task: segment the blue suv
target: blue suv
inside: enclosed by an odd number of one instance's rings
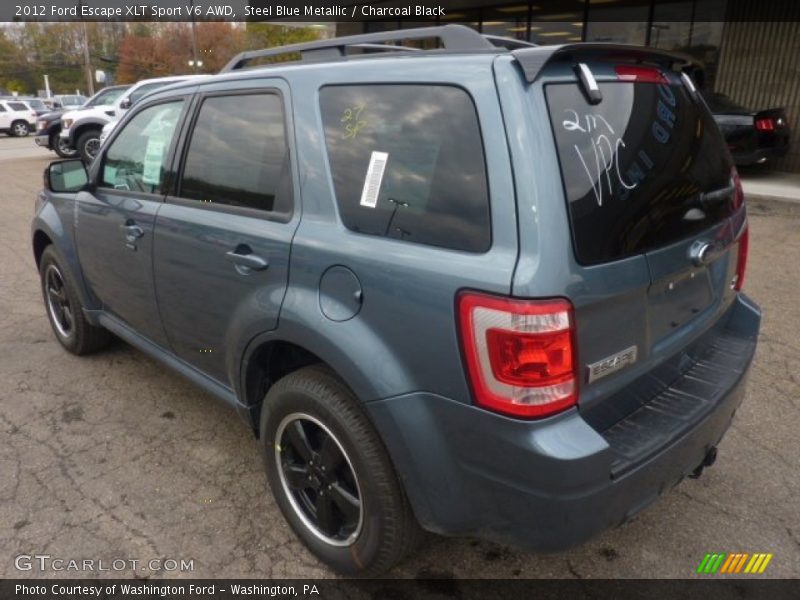
[[[291,527],[314,554],[341,573],[368,577],[394,566],[420,539],[421,532],[486,537],[544,551],[563,550],[626,520],[687,476],[696,476],[709,464],[740,403],[760,324],[760,309],[741,292],[749,243],[742,187],[719,130],[676,54],[629,46],[590,43],[537,47],[451,25],[320,41],[240,54],[218,76],[173,85],[150,94],[127,114],[87,169],[78,160],[54,162],[47,169],[31,230],[47,313],[58,341],[76,355],[99,350],[115,335],[178,371],[240,412],[261,440],[270,489]]]

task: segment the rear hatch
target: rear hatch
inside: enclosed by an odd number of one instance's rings
[[[547,122],[540,125],[551,130],[565,206],[572,250],[565,292],[575,307],[580,409],[604,429],[638,408],[645,399],[636,394],[652,395],[653,387],[634,389],[659,367],[671,379],[690,369],[692,360],[681,353],[720,320],[736,294],[740,247],[746,251],[746,223],[741,188],[729,153],[711,114],[672,56],[610,46],[585,45],[545,60],[521,62],[530,83],[531,102],[545,102]],[[515,296],[541,295],[536,272],[522,272],[514,279]],[[619,391],[625,387],[629,400],[620,399]],[[662,369],[671,360],[675,369]]]

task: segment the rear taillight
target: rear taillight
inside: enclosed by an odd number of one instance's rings
[[[744,194],[741,179],[736,168],[732,166],[731,171],[731,181],[734,187],[733,204],[732,209],[736,210],[744,204]]]
[[[667,84],[668,82],[665,76],[659,69],[652,67],[633,65],[618,65],[614,67],[617,77],[621,80],[642,83],[646,83]]]
[[[520,300],[467,292],[458,296],[458,307],[461,341],[467,369],[476,404],[484,408],[515,417],[545,417],[577,404],[577,367],[573,308],[569,301],[563,299],[541,300]]]
[[[739,244],[738,249],[736,275],[732,283],[733,289],[737,291],[741,290],[744,283],[745,273],[749,247],[749,229],[746,219],[746,215],[743,211],[740,217],[733,220],[741,225],[741,230],[738,241]],[[731,179],[734,187],[733,206],[733,210],[735,211],[741,208],[744,212],[744,195],[741,180],[735,167],[731,168]]]
[[[733,286],[734,290],[739,291],[742,289],[745,279],[746,267],[749,249],[749,227],[745,223],[745,227],[739,238],[738,255],[736,273],[736,278]]]
[[[764,118],[757,118],[755,121],[755,126],[757,130],[762,131],[774,131],[776,127],[775,126],[775,120],[772,118],[766,117]]]

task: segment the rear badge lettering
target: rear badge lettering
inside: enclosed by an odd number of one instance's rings
[[[636,362],[637,358],[637,346],[635,345],[594,363],[588,365],[588,382],[590,383],[617,371]]]

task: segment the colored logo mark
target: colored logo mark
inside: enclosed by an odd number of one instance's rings
[[[706,553],[696,571],[697,573],[704,574],[763,574],[767,566],[773,557],[773,553]]]

